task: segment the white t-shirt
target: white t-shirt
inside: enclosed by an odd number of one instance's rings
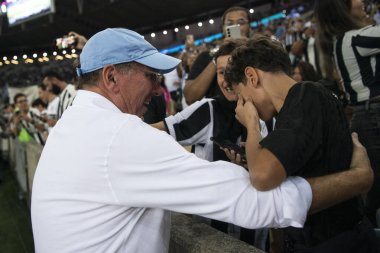
[[[72,105],[68,108],[51,132],[41,156],[34,179],[31,212],[36,252],[42,253],[61,252],[167,252],[169,247],[170,227],[170,211],[194,214],[231,223],[250,228],[267,227],[283,227],[290,226],[301,227],[305,221],[308,209],[311,203],[311,187],[305,180],[299,177],[289,178],[279,187],[267,192],[259,192],[251,186],[248,172],[234,164],[220,161],[211,163],[201,159],[183,149],[171,136],[146,124],[137,116],[123,113],[112,103],[101,95],[87,91],[79,91]]]

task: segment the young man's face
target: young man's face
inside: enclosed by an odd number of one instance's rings
[[[237,100],[237,96],[235,92],[231,88],[231,86],[227,85],[227,84],[224,79],[224,75],[226,67],[227,66],[230,55],[225,55],[223,56],[219,56],[216,60],[216,64],[217,80],[219,87],[226,99],[230,101],[235,101]]]
[[[233,89],[235,93],[240,95],[244,100],[244,101],[251,100],[256,108],[258,112],[260,118],[265,121],[272,119],[276,112],[270,98],[264,88],[262,83],[260,79],[255,79],[250,76],[246,75],[246,79],[245,83],[240,82],[239,84],[233,85]]]

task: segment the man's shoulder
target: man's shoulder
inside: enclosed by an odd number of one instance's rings
[[[70,84],[67,84],[66,88],[65,88],[68,92],[72,93],[76,93],[76,89],[75,85],[68,83]]]
[[[307,81],[303,81],[297,83],[291,87],[288,93],[287,98],[287,99],[292,98],[292,99],[297,98],[298,100],[311,101],[317,99],[318,99],[318,95],[327,95],[332,96],[332,92],[325,87],[320,83],[318,82]]]

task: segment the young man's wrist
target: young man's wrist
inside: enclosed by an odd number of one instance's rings
[[[259,120],[252,120],[249,124],[248,126],[247,124],[247,131],[257,132],[260,133],[261,131],[260,127]]]

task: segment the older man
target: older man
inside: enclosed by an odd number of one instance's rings
[[[77,70],[83,90],[79,90],[73,104],[64,113],[51,133],[41,156],[33,184],[32,219],[36,252],[168,252],[170,229],[170,211],[196,214],[233,223],[250,228],[269,226],[282,227],[291,226],[302,227],[311,199],[311,192],[319,198],[314,198],[313,206],[321,208],[339,199],[345,199],[366,190],[372,179],[368,163],[352,165],[356,168],[337,175],[312,182],[312,188],[302,177],[290,178],[273,191],[258,192],[250,184],[249,175],[242,167],[226,162],[210,162],[200,159],[186,151],[167,134],[144,123],[141,119],[151,98],[158,92],[161,75],[174,69],[179,61],[171,57],[161,54],[138,34],[132,31],[118,28],[101,31],[92,37],[85,46],[80,57],[80,65]],[[331,196],[332,186],[338,195]],[[357,192],[349,192],[352,187]]]

